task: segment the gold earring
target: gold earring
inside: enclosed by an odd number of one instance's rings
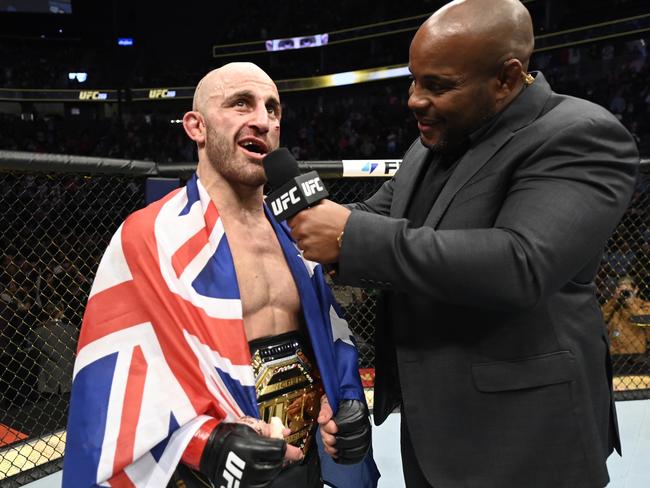
[[[522,76],[522,80],[525,86],[527,87],[533,84],[535,80],[535,79],[530,73],[526,73],[522,72],[521,74]]]

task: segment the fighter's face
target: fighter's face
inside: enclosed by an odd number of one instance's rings
[[[208,100],[205,117],[206,129],[206,153],[215,170],[230,182],[255,187],[263,185],[266,181],[262,161],[265,155],[279,146],[281,109],[277,89],[271,81],[255,74],[242,74],[230,77]]]
[[[473,66],[468,56],[463,56],[463,50],[457,41],[437,37],[418,31],[411,44],[409,55],[409,66],[412,76],[408,104],[417,119],[421,142],[430,148],[442,151],[455,148],[492,116],[496,113],[495,102],[490,92],[486,78]]]

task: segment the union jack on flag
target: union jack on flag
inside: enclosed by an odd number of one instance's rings
[[[85,312],[74,370],[63,477],[63,488],[96,486],[161,488],[167,484],[193,434],[208,418],[231,422],[245,415],[258,417],[250,353],[244,329],[239,291],[232,255],[217,209],[195,175],[186,185],[127,218],[112,239],[100,263]],[[365,400],[356,365],[358,357],[350,332],[324,281],[320,265],[304,260],[289,236],[287,227],[278,225],[267,211],[299,291],[307,328],[330,404],[335,407],[341,399]],[[349,475],[351,486],[376,486],[378,474],[371,455],[358,468],[360,478]]]

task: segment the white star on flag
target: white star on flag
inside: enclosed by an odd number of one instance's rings
[[[304,263],[308,271],[310,278],[312,278],[314,274],[314,270],[318,265],[318,263],[316,262],[305,259],[302,250],[298,249],[297,245],[294,242],[294,245],[298,251],[298,254]]]
[[[352,334],[348,326],[348,322],[339,317],[336,311],[333,306],[330,306],[329,315],[332,328],[333,342],[335,342],[339,339],[348,344],[353,345],[351,340]]]

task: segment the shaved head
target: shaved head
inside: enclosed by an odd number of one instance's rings
[[[460,55],[471,56],[478,67],[487,69],[491,66],[496,66],[510,59],[518,59],[526,69],[535,44],[531,17],[525,6],[518,0],[456,0],[440,8],[421,26],[416,35],[422,38],[439,38],[462,39],[466,47],[465,52],[456,53]]]
[[[471,134],[502,110],[531,82],[527,70],[534,40],[531,17],[519,0],[455,0],[438,10],[422,24],[412,40],[409,52],[409,66],[413,79],[409,93],[409,106],[417,119],[422,143],[437,151],[452,151],[464,145]]]
[[[266,72],[253,63],[247,62],[233,62],[211,71],[200,80],[195,90],[192,109],[201,112],[205,110],[207,102],[212,96],[219,95],[223,96],[227,80],[243,78],[251,78],[268,83],[276,89],[273,80],[268,76]]]
[[[198,173],[204,183],[209,182],[224,185],[228,188],[246,189],[260,195],[266,178],[262,164],[264,156],[279,146],[281,111],[281,105],[277,87],[269,75],[255,64],[247,62],[228,63],[210,72],[201,79],[195,90],[193,101],[193,109],[184,115],[183,126],[189,137],[197,143],[199,159]]]

